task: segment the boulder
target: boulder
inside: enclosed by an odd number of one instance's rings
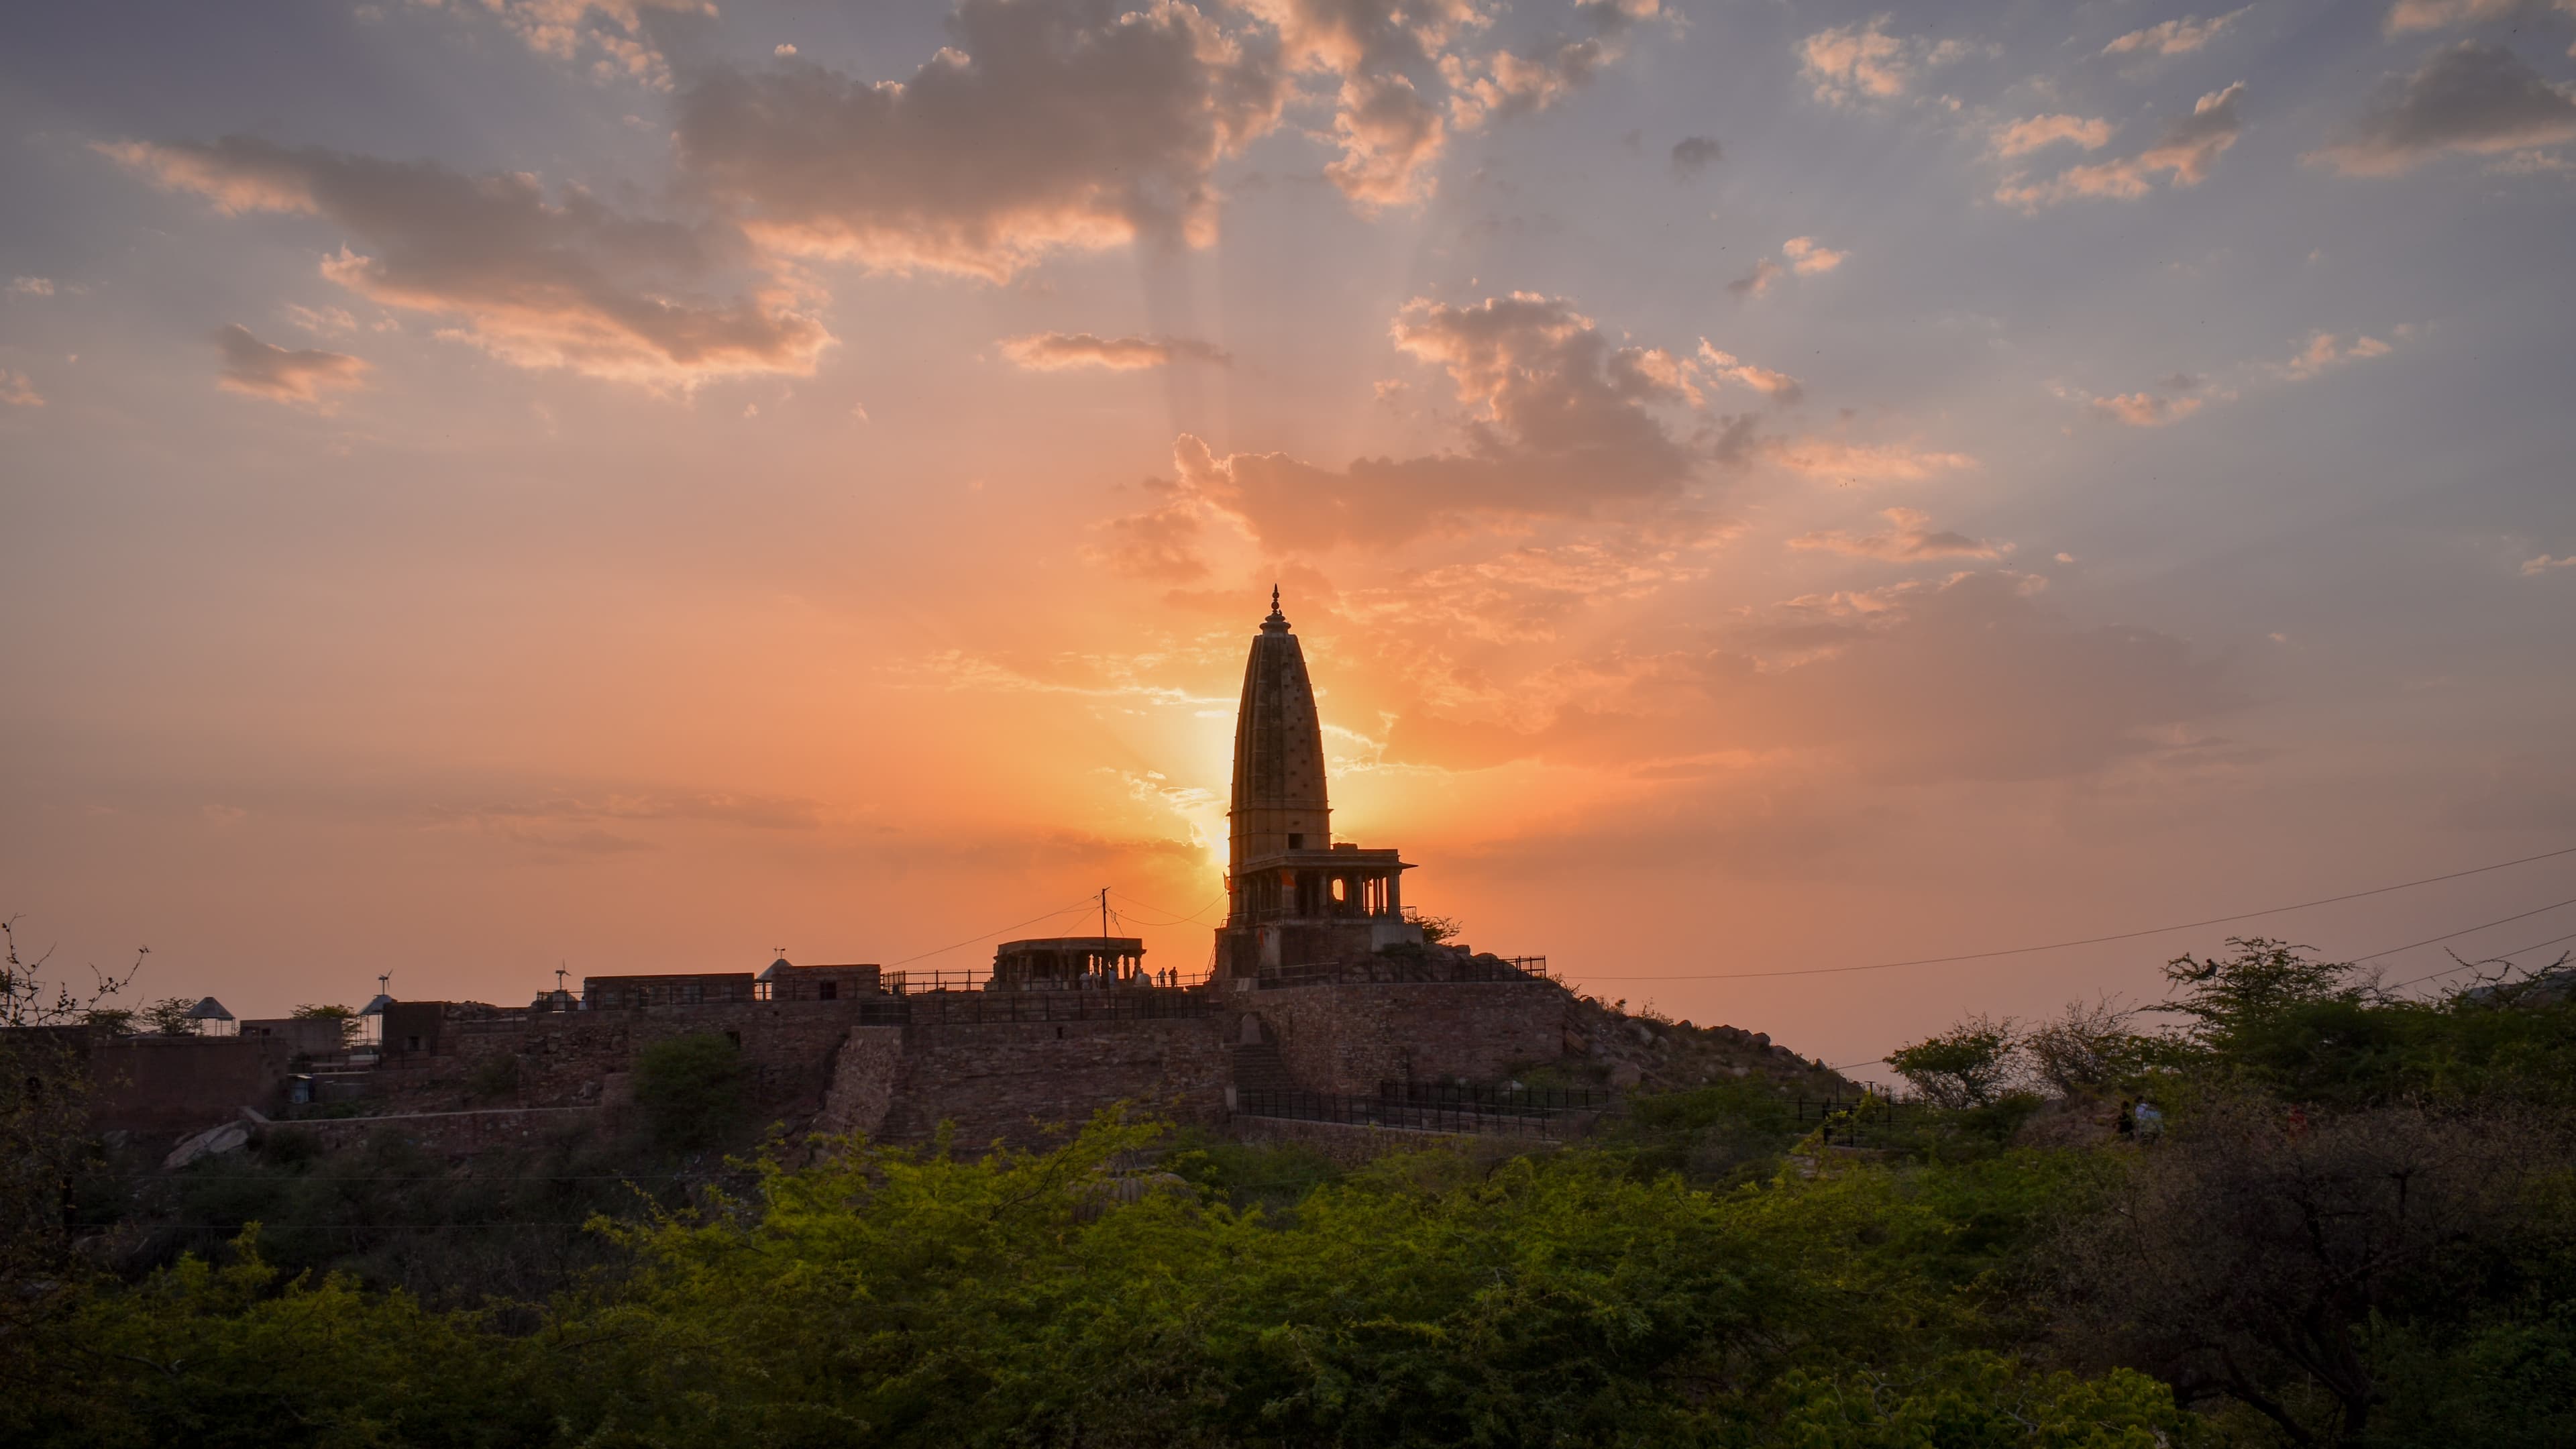
[[[240,1150],[249,1141],[249,1125],[236,1121],[222,1124],[185,1139],[166,1157],[163,1165],[165,1170],[178,1170],[202,1157]]]

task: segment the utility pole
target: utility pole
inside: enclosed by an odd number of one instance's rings
[[[1098,892],[1101,910],[1101,936],[1106,939],[1109,935],[1107,897],[1109,889],[1104,887]]]

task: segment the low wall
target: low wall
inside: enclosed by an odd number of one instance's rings
[[[549,1137],[568,1128],[596,1126],[606,1109],[590,1107],[514,1108],[390,1115],[377,1117],[308,1119],[270,1124],[267,1132],[307,1134],[330,1151],[354,1147],[390,1135],[428,1151],[458,1155],[527,1143]]]
[[[1227,993],[1224,1018],[1233,1039],[1240,1039],[1242,1016],[1257,1015],[1298,1087],[1315,1092],[1361,1095],[1377,1093],[1383,1083],[1454,1080],[1487,1083],[1520,1066],[1555,1060],[1563,1053],[1569,996],[1563,988],[1546,981],[1450,983],[1336,983]]]
[[[1236,1115],[1228,1125],[1229,1136],[1247,1144],[1300,1147],[1341,1165],[1358,1165],[1389,1155],[1430,1150],[1458,1150],[1480,1155],[1510,1156],[1552,1150],[1559,1144],[1544,1138],[1525,1136],[1503,1137]]]
[[[490,1022],[446,1021],[435,1056],[407,1059],[377,1074],[395,1101],[464,1106],[463,1093],[499,1059],[515,1057],[516,1088],[505,1101],[523,1107],[595,1105],[609,1075],[630,1071],[636,1054],[659,1039],[706,1032],[730,1037],[739,1045],[747,1072],[746,1097],[757,1110],[792,1118],[817,1111],[830,1084],[833,1057],[859,1018],[861,1001],[793,1001],[720,1003],[547,1013]]]

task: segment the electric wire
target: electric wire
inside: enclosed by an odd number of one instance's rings
[[[980,934],[951,944],[888,963],[882,969],[888,970],[936,955],[977,943],[1005,933],[1080,910],[1088,910],[1097,904],[1096,896],[1088,896],[1072,905]]]
[[[2508,861],[2294,904],[2113,934],[2036,945],[1848,966],[1793,968],[1769,971],[1638,976],[1585,976],[1586,981],[1691,981],[1770,978],[1872,971],[1990,959],[2116,942],[2269,916],[2370,897],[2466,877],[2576,853],[2576,845]]]

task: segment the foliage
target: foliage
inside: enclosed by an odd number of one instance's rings
[[[356,1010],[341,1004],[298,1004],[290,1013],[291,1018],[301,1020],[327,1020],[337,1024],[341,1043],[344,1047],[357,1043],[364,1034],[364,1023]]]
[[[1463,925],[1457,918],[1424,914],[1408,909],[1407,919],[1422,930],[1426,944],[1442,944],[1458,938],[1463,930]]]
[[[138,1018],[145,1029],[154,1034],[169,1036],[195,1035],[199,1025],[189,1014],[196,1003],[173,997],[152,1001],[140,1009]]]
[[[2138,1009],[2121,1007],[2106,999],[2091,1003],[2071,1002],[2061,1016],[2028,1031],[2019,1041],[2033,1077],[2062,1096],[2105,1090],[2134,1075],[2161,1056],[2157,1039],[2131,1029]]]
[[[712,1033],[692,1033],[655,1041],[636,1054],[634,1070],[634,1098],[661,1144],[679,1148],[705,1148],[722,1140],[741,1115],[743,1062],[739,1046],[729,1037]]]
[[[1978,1014],[1965,1019],[1943,1033],[1897,1048],[1886,1057],[1887,1063],[1926,1098],[1944,1107],[1959,1108],[1992,1104],[2012,1090],[2019,1074],[2020,1033],[2012,1018],[1997,1019]]]

